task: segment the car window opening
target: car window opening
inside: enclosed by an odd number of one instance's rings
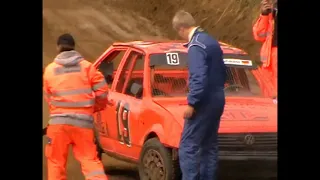
[[[187,57],[186,53],[182,53],[178,53],[179,57],[175,63],[175,64],[169,63],[167,54],[154,54],[150,56],[150,69],[151,75],[150,80],[152,91],[152,96],[159,97],[168,97],[187,96],[188,92],[188,76],[187,61]],[[261,96],[261,90],[258,84],[256,79],[252,73],[253,66],[243,65],[233,65],[227,64],[227,77],[225,85],[225,91],[227,96]],[[232,62],[235,63],[236,61]],[[244,61],[246,63],[248,62]]]

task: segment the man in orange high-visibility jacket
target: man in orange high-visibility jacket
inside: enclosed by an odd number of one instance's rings
[[[74,50],[75,44],[73,37],[69,34],[64,34],[59,37],[57,42],[59,53],[51,64],[46,67],[43,77],[45,97],[49,105],[50,115],[50,119],[47,130],[48,144],[46,145],[45,154],[47,158],[48,170],[48,180],[66,180],[66,164],[68,153],[68,146],[72,145],[74,155],[80,162],[82,171],[86,180],[106,180],[108,179],[104,171],[103,164],[98,158],[94,141],[93,122],[93,112],[104,109],[107,102],[108,87],[102,74],[93,67],[92,63],[85,60],[78,52]]]
[[[274,90],[273,96],[277,96],[277,61],[278,63],[277,51],[277,0],[274,0],[273,3],[269,0],[262,0],[261,5],[261,12],[260,16],[256,22],[253,27],[253,31],[254,37],[257,41],[263,42],[263,44],[260,53],[260,59],[263,64],[263,69],[269,74],[269,78],[272,80],[270,84]]]

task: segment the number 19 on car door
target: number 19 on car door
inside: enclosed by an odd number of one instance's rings
[[[131,147],[131,142],[129,126],[129,104],[121,101],[120,100],[117,104],[116,109],[116,116],[118,132],[118,139],[121,144],[125,144],[129,147]]]

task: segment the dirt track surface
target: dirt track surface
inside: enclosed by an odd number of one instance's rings
[[[207,0],[203,1],[194,5],[196,0],[190,0],[190,4],[183,0],[175,0],[171,1],[165,0],[160,1],[156,0],[141,1],[137,0],[97,0],[93,1],[81,0],[70,0],[66,1],[60,0],[45,0],[43,3],[43,65],[44,67],[52,61],[56,54],[56,40],[59,35],[66,32],[70,33],[75,37],[77,45],[77,49],[87,60],[94,61],[113,41],[146,40],[152,40],[168,38],[176,38],[176,35],[172,32],[170,19],[174,11],[181,7],[191,11],[195,16],[208,31],[214,34],[220,33],[219,39],[232,39],[228,42],[232,42],[237,38],[244,40],[249,39],[245,45],[236,40],[234,44],[240,44],[251,51],[257,48],[253,43],[250,35],[242,35],[235,38],[235,32],[219,31],[219,27],[226,23],[237,25],[240,21],[226,21],[224,17],[228,14],[236,13],[235,4],[237,0],[228,0],[216,11],[218,16],[215,19],[215,23],[212,22],[210,18],[215,13],[211,13],[210,8],[214,7],[213,1]],[[138,179],[136,169],[134,165],[121,162],[104,155],[103,161],[105,168],[111,179],[127,180]],[[70,154],[67,166],[68,180],[79,180],[84,179],[81,172],[79,163],[74,159],[70,150]],[[222,173],[223,179],[238,179],[235,175],[229,176],[234,173],[234,168],[225,168]],[[48,110],[45,102],[43,112],[43,127],[47,126],[48,118]],[[47,177],[46,161],[43,156],[43,180]],[[249,12],[237,10],[241,13],[238,18],[242,18]],[[196,12],[191,7],[198,7],[202,6],[203,10]],[[249,25],[242,26],[244,28],[251,28],[251,21]],[[256,169],[249,169],[243,173],[248,173]],[[239,1],[241,5],[247,1]],[[211,7],[204,3],[211,3]],[[241,34],[244,30],[240,28]],[[43,143],[46,144],[45,137]],[[218,0],[216,2],[224,2]],[[248,34],[250,30],[245,32]]]
[[[43,14],[44,44],[43,54],[44,58],[44,65],[48,64],[56,54],[55,49],[56,38],[61,34],[67,32],[71,33],[75,37],[77,45],[77,50],[81,52],[87,59],[92,61],[108,47],[113,41],[122,41],[146,39],[155,38],[159,37],[161,34],[159,30],[153,27],[150,21],[132,12],[123,12],[119,9],[108,7],[103,8],[86,5],[81,6],[80,3],[71,6],[67,4],[59,6],[50,6],[52,0],[46,0],[50,2],[44,2]],[[59,0],[54,3],[58,4]]]

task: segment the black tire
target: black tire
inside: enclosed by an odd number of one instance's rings
[[[180,168],[178,162],[178,160],[173,160],[172,155],[172,151],[168,148],[164,147],[161,143],[157,138],[152,138],[148,140],[147,140],[144,145],[140,155],[139,163],[138,167],[140,179],[143,180],[175,180],[181,178]]]
[[[100,161],[102,160],[102,154],[104,153],[102,148],[101,147],[99,141],[100,143],[98,133],[96,129],[94,127],[94,139],[95,137],[94,141],[96,145],[97,156]]]

